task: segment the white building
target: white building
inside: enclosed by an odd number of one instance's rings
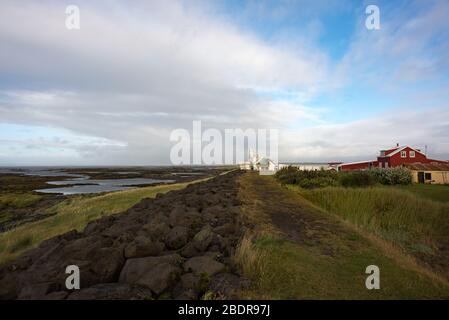
[[[262,175],[270,175],[275,174],[278,168],[277,164],[275,163],[270,159],[266,157],[260,157],[257,153],[250,149],[249,154],[248,161],[244,162],[240,164],[240,169],[245,170],[253,170],[258,171]]]
[[[278,168],[278,167],[273,161],[268,158],[263,157],[258,161],[256,162],[255,166],[255,170],[258,170],[261,175],[270,175],[275,174]]]
[[[285,163],[279,164],[279,169],[290,166],[298,168],[300,170],[310,171],[321,170],[335,170],[336,168],[334,164],[335,163],[319,163],[306,162],[302,163]]]

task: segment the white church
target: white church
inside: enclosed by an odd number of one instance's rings
[[[266,157],[260,157],[253,149],[249,150],[249,154],[248,161],[244,162],[245,163],[240,164],[240,169],[245,170],[250,170],[259,171],[259,174],[264,175],[271,175],[275,174],[278,169],[278,165],[270,159]]]

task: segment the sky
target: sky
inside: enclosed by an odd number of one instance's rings
[[[350,161],[374,159],[380,150],[400,144],[427,150],[432,158],[449,160],[449,0],[368,1],[358,0],[201,1],[197,0],[181,1],[19,1],[2,0],[0,4],[0,165],[147,165],[170,164],[171,132],[179,127],[191,131],[193,121],[200,120],[204,128],[279,129],[279,161]],[[366,6],[375,4],[380,10],[380,30],[370,30],[365,26]],[[67,5],[77,5],[80,13],[80,28],[72,31],[66,27]]]

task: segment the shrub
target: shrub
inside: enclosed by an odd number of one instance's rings
[[[381,184],[388,185],[406,185],[412,183],[412,177],[410,172],[408,169],[401,167],[395,167],[397,168],[379,169],[374,169],[370,170],[377,178]]]
[[[290,166],[280,169],[276,174],[276,178],[283,184],[294,184],[307,189],[324,187],[329,186],[338,186],[338,175],[335,171],[315,170],[300,170],[295,167]]]
[[[281,168],[276,174],[276,178],[283,184],[290,184],[297,185],[306,189],[320,188],[330,186],[337,186],[341,185],[347,187],[364,187],[373,186],[377,184],[392,185],[404,185],[409,184],[413,181],[409,170],[403,167],[383,169],[377,168],[364,171],[338,172],[327,170],[317,170],[313,171],[301,170],[292,166]]]
[[[355,171],[351,172],[344,172],[340,173],[340,184],[346,187],[363,187],[372,186],[378,183],[378,179],[377,176],[370,171]]]

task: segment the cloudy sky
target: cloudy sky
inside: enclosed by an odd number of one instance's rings
[[[427,144],[429,155],[449,160],[449,1],[362,1],[346,0],[224,1],[19,1],[2,0],[0,4],[0,165],[137,165],[170,163],[170,132],[177,128],[192,129],[192,120],[201,120],[204,128],[278,128],[280,133],[279,159],[285,161],[316,161],[372,159],[380,149],[406,144],[422,148]],[[365,26],[367,4],[376,4],[380,9],[381,30],[368,30]],[[67,30],[65,9],[70,4],[80,8],[80,30]]]

